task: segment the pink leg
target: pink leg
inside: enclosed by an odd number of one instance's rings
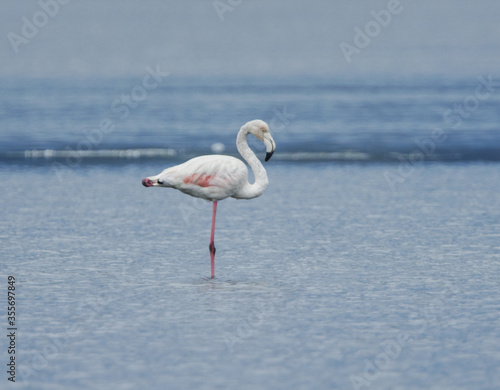
[[[211,279],[215,278],[214,270],[215,268],[215,261],[214,263],[216,249],[215,248],[214,242],[215,224],[216,219],[217,201],[214,201],[213,204],[212,224],[211,227],[211,237],[209,247],[211,258]]]

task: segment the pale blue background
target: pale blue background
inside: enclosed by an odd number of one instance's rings
[[[245,1],[219,18],[212,1],[106,0],[69,1],[28,44],[20,47],[20,51],[16,56],[7,38],[9,32],[20,34],[23,16],[29,19],[40,9],[36,1],[5,0],[0,17],[0,51],[2,59],[0,74],[7,76],[50,77],[127,76],[141,74],[146,65],[160,62],[174,75],[206,76],[211,75],[326,75],[368,79],[375,74],[391,76],[438,75],[442,77],[457,75],[475,76],[499,69],[500,4],[493,0],[474,2],[463,0],[401,0],[402,13],[393,16],[390,24],[348,65],[339,47],[341,42],[353,43],[355,26],[362,28],[373,18],[369,13],[387,8],[388,1],[307,1],[265,0]]]

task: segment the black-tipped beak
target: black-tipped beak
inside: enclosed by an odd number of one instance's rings
[[[270,152],[267,152],[266,154],[265,161],[267,162],[272,156],[274,152],[274,150]]]

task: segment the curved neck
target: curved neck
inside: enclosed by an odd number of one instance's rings
[[[249,146],[248,147],[247,137],[249,133],[245,127],[242,127],[238,134],[236,144],[237,148],[241,155],[250,166],[255,176],[255,181],[252,185],[248,181],[238,192],[234,197],[239,198],[244,198],[248,199],[260,196],[268,186],[268,181],[267,174],[263,166]]]

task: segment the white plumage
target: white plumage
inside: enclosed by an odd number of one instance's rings
[[[230,197],[241,199],[250,199],[260,196],[267,187],[268,183],[267,173],[262,165],[248,145],[247,138],[248,134],[252,134],[265,144],[267,152],[265,162],[270,159],[275,149],[275,142],[270,134],[268,125],[262,120],[253,120],[242,126],[238,134],[236,144],[239,152],[251,167],[255,177],[255,182],[250,184],[248,180],[248,167],[240,160],[231,156],[217,155],[212,155],[196,157],[182,164],[168,168],[159,174],[143,179],[142,184],[147,187],[159,187],[174,188],[192,196],[213,201],[213,211],[210,247],[212,267],[212,278],[214,278],[214,257],[215,253],[214,238],[215,221],[217,201]]]
[[[246,165],[240,160],[231,156],[217,155],[208,155],[194,158],[182,164],[166,169],[161,174],[149,178],[154,182],[156,180],[161,186],[175,188],[189,195],[213,201],[220,200],[236,195],[248,180],[248,171]]]

